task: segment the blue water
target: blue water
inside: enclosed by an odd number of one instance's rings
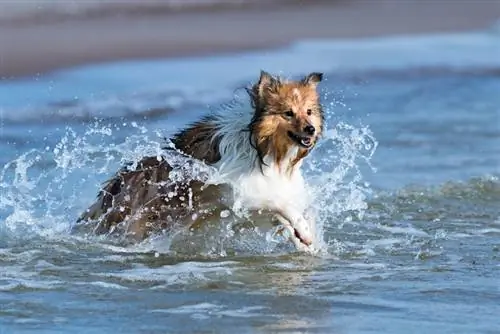
[[[95,65],[0,83],[0,265],[0,333],[116,332],[137,333],[235,332],[400,333],[497,333],[500,291],[500,33],[492,30],[465,34],[344,41],[303,41],[285,49],[238,55]],[[293,77],[313,71],[326,72],[321,88],[327,117],[326,136],[305,164],[306,179],[315,190],[324,246],[319,255],[302,255],[269,240],[263,231],[247,231],[234,235],[224,226],[202,237],[185,235],[153,240],[129,248],[106,238],[68,233],[78,214],[92,202],[101,183],[111,176],[124,162],[159,152],[163,137],[212,108],[220,108],[242,93],[238,88],[256,79],[260,69]]]

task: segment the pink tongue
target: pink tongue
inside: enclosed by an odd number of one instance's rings
[[[310,143],[310,139],[309,138],[306,138],[302,139],[302,142],[307,145],[311,144]]]

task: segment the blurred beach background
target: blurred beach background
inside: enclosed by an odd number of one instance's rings
[[[500,0],[146,0],[142,1],[82,0],[0,0],[0,267],[0,333],[99,333],[115,331],[126,333],[300,333],[497,333],[500,310],[500,41]],[[304,164],[305,177],[316,197],[321,252],[314,255],[298,254],[269,231],[254,229],[235,231],[228,220],[200,234],[187,232],[155,238],[134,246],[110,238],[70,233],[77,216],[93,201],[99,188],[123,163],[162,152],[163,138],[199,116],[217,108],[245,108],[246,99],[241,89],[258,78],[261,69],[293,79],[317,70],[326,74],[320,86],[327,124],[324,137]]]
[[[2,48],[1,76],[28,75],[76,65],[117,60],[207,55],[248,50],[275,48],[300,40],[315,38],[338,38],[345,39],[381,36],[463,31],[488,27],[498,19],[499,3],[493,0],[468,1],[460,0],[310,0],[148,0],[142,1],[88,0],[1,1],[0,22],[0,41]]]

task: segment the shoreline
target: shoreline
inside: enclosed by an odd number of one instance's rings
[[[103,15],[51,21],[0,22],[0,80],[34,76],[61,69],[90,64],[118,61],[196,56],[205,56],[254,50],[276,49],[299,40],[315,38],[330,39],[351,39],[389,36],[457,32],[488,28],[500,19],[500,3],[494,1],[454,2],[445,0],[422,3],[416,0],[387,0],[373,1],[354,0],[350,1],[317,1],[305,6],[295,3],[286,5],[282,3],[262,7],[228,8],[222,9],[151,13],[145,12],[123,15]]]

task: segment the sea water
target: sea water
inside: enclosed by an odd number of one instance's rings
[[[496,333],[500,327],[500,115],[500,32],[493,30],[458,34],[343,41],[308,40],[283,49],[214,57],[111,63],[81,67],[0,83],[0,333],[91,333],[282,332],[355,333]],[[205,236],[166,236],[129,247],[103,237],[69,233],[79,214],[93,201],[100,186],[125,162],[136,161],[146,154],[160,155],[164,137],[212,109],[234,107],[234,97],[241,98],[242,87],[257,79],[260,69],[292,78],[317,70],[326,73],[320,87],[327,120],[324,137],[304,164],[305,177],[315,194],[322,249],[316,255],[299,254],[256,228],[235,233],[225,221]]]

